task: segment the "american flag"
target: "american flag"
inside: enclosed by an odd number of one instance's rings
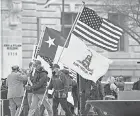
[[[69,69],[70,73],[70,76],[74,77],[72,78],[77,78],[77,72],[73,71],[75,70]]]
[[[111,51],[113,52],[118,50],[118,44],[121,37],[123,33],[123,29],[121,28],[117,25],[110,22],[109,20],[101,18],[101,17],[97,15],[95,11],[86,7],[84,7],[80,16],[78,20],[77,19],[77,24],[76,24],[74,29],[73,32],[75,35],[89,42],[90,43],[95,45],[106,50]]]

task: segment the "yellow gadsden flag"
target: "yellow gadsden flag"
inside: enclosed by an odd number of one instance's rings
[[[109,66],[112,62],[113,61],[101,55],[92,49],[88,48],[84,42],[79,38],[73,34],[72,33],[68,48],[65,49],[60,59],[60,61],[68,67],[72,69],[82,76],[83,78],[94,81],[95,83],[101,76],[105,75],[108,70]]]

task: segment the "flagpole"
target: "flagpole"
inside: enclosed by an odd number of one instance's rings
[[[58,61],[59,62],[65,47],[66,47],[66,45],[72,32],[73,31],[78,19],[79,19],[81,12],[83,9],[85,5],[85,2],[83,2],[82,6],[81,6],[79,11],[74,22],[70,31],[64,45],[58,60],[57,63],[58,65]]]
[[[33,54],[33,56],[36,56],[36,57],[33,58],[32,56],[32,60],[33,62],[36,58],[37,59],[37,54],[40,47],[42,43],[43,37],[43,35],[46,33],[44,32],[46,27],[44,24],[43,30],[40,37],[39,42],[38,41],[35,47],[37,49],[34,49]]]
[[[64,36],[64,0],[62,0],[62,36]]]
[[[37,46],[40,47],[42,43],[43,37],[43,35],[46,33],[44,32],[46,27],[44,24],[43,30],[40,37],[39,41]]]
[[[82,96],[81,89],[81,77],[77,72],[77,77],[78,89],[78,93],[79,91],[78,96],[79,100],[78,101],[78,115],[81,116],[81,94]]]

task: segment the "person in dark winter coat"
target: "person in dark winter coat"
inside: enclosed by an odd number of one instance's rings
[[[140,90],[140,77],[139,80],[133,84],[133,86],[132,90]]]
[[[2,78],[1,81],[2,82],[1,85],[2,83],[1,88],[1,99],[7,99],[7,94],[8,90],[6,85],[6,81],[7,77],[6,79]]]
[[[101,81],[103,77],[102,77],[98,79],[96,83],[97,88],[98,92],[98,99],[96,100],[103,100],[105,95],[104,94],[104,88],[101,82]]]
[[[74,104],[74,105],[69,102],[68,101],[68,106],[73,115],[75,115],[75,112],[77,111],[75,111],[78,106],[78,89],[77,91],[78,87],[77,89],[77,83],[72,76],[69,75],[71,74],[68,69],[62,69],[61,71],[66,74],[67,78],[68,76],[67,80],[69,85],[68,84],[69,88],[69,92],[71,92],[73,98]]]
[[[69,108],[67,103],[67,99],[69,88],[69,84],[67,80],[68,77],[67,76],[63,71],[60,71],[60,69],[59,65],[55,64],[54,64],[52,68],[52,73],[53,75],[51,79],[50,83],[48,87],[48,89],[54,89],[53,98],[53,116],[57,116],[57,112],[58,114],[57,110],[59,103],[60,103],[62,107],[66,114],[66,116],[72,116],[72,114]]]
[[[33,93],[32,94],[32,90],[28,90],[27,92],[27,96],[25,98],[25,102],[26,100],[25,106],[28,106],[28,109],[27,107],[23,108],[25,109],[24,112],[24,116],[27,116],[28,114],[29,109],[31,105]],[[28,85],[32,85],[31,79],[32,81],[34,76],[32,76],[32,75],[34,68],[34,63],[32,60],[29,64],[29,69],[28,69],[24,72],[27,74],[29,74],[28,81]],[[45,108],[43,104],[40,106],[40,110],[39,107],[37,109],[34,114],[34,116],[43,116]]]
[[[92,81],[88,80],[88,84],[92,85],[91,86],[91,88],[87,97],[87,100],[100,100],[99,90],[98,89],[97,84]],[[86,104],[85,109],[83,116],[88,116],[88,113],[91,107],[92,107],[95,113],[96,111],[99,116],[103,116],[103,114],[101,110],[99,108],[93,107],[89,104]]]
[[[31,78],[32,84],[34,85],[30,86],[26,86],[27,91],[28,90],[31,90],[32,92],[33,93],[31,106],[29,111],[28,116],[33,116],[33,115],[35,112],[38,106],[39,101],[42,101],[43,96],[45,92],[48,80],[49,79],[47,75],[48,75],[48,72],[44,70],[45,69],[41,66],[41,62],[38,60],[36,60],[35,63],[36,70],[35,71],[33,78]],[[43,100],[43,105],[44,105],[48,112],[49,116],[53,116],[53,112],[52,109],[51,104],[48,100],[48,98],[46,94],[44,101]]]

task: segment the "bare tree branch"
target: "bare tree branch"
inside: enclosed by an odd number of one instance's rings
[[[110,13],[110,9],[113,13],[114,11],[123,15],[127,18],[127,22],[126,20],[127,25],[123,26],[120,25],[129,36],[131,36],[132,40],[133,39],[140,44],[140,33],[137,32],[140,30],[140,0],[136,1],[129,0],[131,1],[127,2],[127,4],[123,3],[123,4],[118,3],[121,1],[116,1],[110,0],[112,1],[106,1],[108,2],[104,1],[107,3],[107,6],[105,6],[108,10]]]
[[[129,31],[125,30],[126,33],[130,36],[137,42],[138,42],[139,45],[140,43],[140,42],[139,38],[137,38],[130,33]]]

